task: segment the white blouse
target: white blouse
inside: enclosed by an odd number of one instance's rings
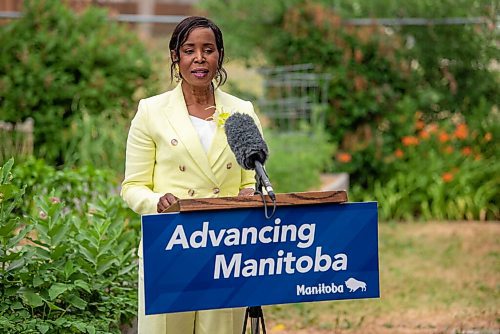
[[[199,136],[200,141],[206,153],[208,152],[212,143],[216,130],[216,124],[213,120],[208,121],[190,115],[190,118],[193,125]]]

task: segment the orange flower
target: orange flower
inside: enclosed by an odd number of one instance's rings
[[[426,130],[424,129],[422,130],[421,130],[419,134],[420,138],[424,139],[428,139],[430,137],[430,133]]]
[[[464,123],[460,123],[456,128],[454,134],[456,138],[461,139],[466,139],[468,135],[468,128],[466,124]]]
[[[444,173],[443,173],[441,177],[442,177],[442,180],[446,183],[448,183],[452,181],[454,177],[454,174],[450,172],[446,172]]]
[[[404,146],[413,146],[418,145],[419,141],[417,137],[411,136],[406,136],[402,138],[402,142]]]
[[[415,126],[416,129],[419,130],[423,129],[425,127],[425,123],[423,121],[419,120],[417,120]]]
[[[492,139],[492,134],[489,132],[487,132],[484,136],[484,140],[487,142],[491,141]]]
[[[453,153],[453,147],[449,145],[445,147],[444,150],[445,153],[449,154]]]
[[[337,160],[342,163],[347,163],[351,161],[352,160],[352,156],[348,153],[342,152],[338,154],[337,155]]]
[[[461,151],[464,156],[468,156],[471,155],[472,151],[472,150],[469,146],[465,146],[467,147],[464,147]]]
[[[404,156],[404,152],[400,149],[399,148],[395,151],[394,155],[398,158],[402,158]]]
[[[450,138],[449,139],[449,135],[445,132],[444,131],[439,134],[439,141],[443,143],[444,143],[448,142]]]

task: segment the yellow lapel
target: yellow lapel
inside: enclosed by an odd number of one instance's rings
[[[211,168],[207,155],[204,150],[195,129],[190,120],[182,91],[180,82],[172,92],[172,97],[165,113],[172,127],[176,133],[179,141],[184,145],[194,161],[201,170],[216,186],[218,182]]]
[[[217,127],[213,140],[213,141],[208,152],[208,160],[211,166],[214,166],[221,155],[228,146],[227,140],[225,135],[224,128],[220,127]]]
[[[226,138],[224,127],[217,125],[216,132],[214,136],[213,141],[210,148],[208,152],[208,159],[211,166],[214,166],[217,161],[224,151],[229,148],[227,141],[227,136]],[[215,102],[218,110],[222,110],[222,108],[227,111],[231,107],[224,104],[224,99],[219,89],[216,89],[214,93],[215,98]]]

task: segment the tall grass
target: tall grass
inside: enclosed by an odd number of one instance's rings
[[[116,170],[117,174],[123,173],[125,157],[125,151],[128,129],[130,122],[129,118],[121,117],[118,113],[111,111],[104,111],[100,114],[96,115],[92,115],[84,110],[71,122],[70,127],[64,131],[64,135],[68,146],[64,152],[64,160],[67,165],[91,165],[97,168],[112,168]]]

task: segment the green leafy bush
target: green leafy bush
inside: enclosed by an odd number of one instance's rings
[[[107,112],[111,113],[107,117],[117,120],[128,117],[135,101],[139,87],[147,86],[145,81],[151,74],[150,60],[145,49],[139,41],[135,34],[114,22],[109,21],[105,11],[91,7],[81,14],[75,13],[59,1],[49,0],[28,0],[23,2],[23,17],[0,28],[0,92],[0,119],[15,122],[31,117],[35,120],[35,154],[52,162],[63,163],[64,152],[74,137],[86,129],[78,128],[84,112],[92,116]]]
[[[32,215],[37,213],[36,205],[34,200],[37,195],[46,196],[50,194],[65,201],[66,207],[84,214],[89,211],[89,205],[97,200],[100,196],[108,194],[116,195],[118,187],[114,178],[111,170],[97,169],[90,165],[77,168],[65,168],[59,170],[52,166],[47,164],[45,160],[39,159],[31,158],[26,161],[16,166],[13,171],[14,177],[13,182],[18,188],[25,187],[26,193],[23,199],[23,206],[18,208],[17,214],[21,216],[26,215]]]
[[[33,175],[26,175],[29,168],[20,166],[20,172],[11,173],[12,159],[0,171],[0,191],[2,198],[0,205],[0,216],[2,223],[0,231],[0,327],[7,333],[120,333],[120,324],[129,322],[136,313],[136,266],[134,253],[137,246],[138,232],[136,223],[132,223],[130,211],[117,195],[110,195],[109,182],[97,184],[90,190],[84,188],[93,182],[85,183],[85,171],[79,175],[78,171],[62,171],[54,173],[46,181],[43,176],[52,172],[51,168],[38,161]],[[29,197],[55,180],[58,188]],[[58,183],[76,176],[76,180],[65,187]],[[30,214],[20,215],[14,212],[26,212],[30,202],[34,203]],[[92,196],[75,201],[83,192],[91,191]],[[26,182],[16,179],[19,175],[24,175]],[[24,184],[22,188],[15,184]]]
[[[317,130],[311,133],[309,132],[296,132],[282,133],[269,131],[265,133],[270,152],[266,168],[274,187],[277,192],[292,192],[305,191],[320,185],[320,174],[329,169],[330,161],[335,149],[334,145],[330,143],[328,134],[323,131]]]

